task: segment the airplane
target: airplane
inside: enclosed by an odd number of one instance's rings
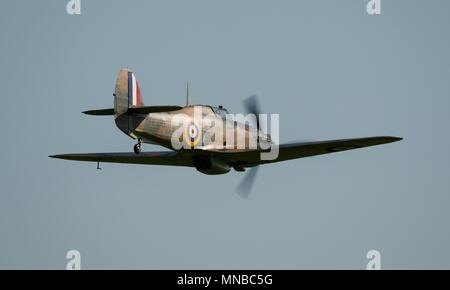
[[[260,118],[256,118],[256,122],[238,122],[232,119],[228,119],[229,111],[222,106],[196,105],[189,105],[189,92],[187,87],[186,106],[171,105],[155,106],[144,106],[139,85],[134,72],[127,68],[123,68],[119,72],[116,80],[114,96],[114,108],[84,111],[83,114],[98,116],[113,116],[117,127],[124,133],[137,141],[133,148],[133,152],[107,153],[83,153],[52,155],[48,157],[71,160],[97,162],[97,169],[101,169],[99,166],[100,162],[139,164],[181,166],[194,168],[201,173],[212,175],[228,173],[232,169],[239,171],[250,169],[246,176],[239,186],[237,191],[241,196],[248,198],[259,165],[349,150],[399,141],[401,137],[383,136],[334,140],[299,142],[280,144],[275,144],[270,134],[266,134],[261,127]],[[218,135],[217,140],[204,144],[202,138],[208,133],[208,129],[199,125],[199,120],[195,118],[195,111],[201,109],[200,121],[204,121],[208,115],[217,125],[222,122],[224,130],[231,133],[235,140],[227,143],[227,134]],[[248,113],[257,116],[261,115],[256,96],[251,96],[244,103]],[[169,150],[157,152],[142,152],[142,143],[161,145]],[[268,151],[268,145],[277,147],[277,158],[267,160],[261,158],[261,153]],[[188,146],[174,148],[173,135],[178,132],[177,140],[183,140]],[[244,144],[237,144],[237,130],[240,136],[244,134]],[[175,117],[183,125],[178,127],[173,125]],[[256,139],[256,146],[250,146],[252,139]]]

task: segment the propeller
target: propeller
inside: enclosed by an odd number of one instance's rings
[[[250,195],[252,187],[258,171],[259,166],[258,165],[247,169],[247,172],[238,186],[236,191],[242,198],[248,199]],[[252,95],[244,100],[243,103],[248,114],[254,114],[256,117],[256,125],[258,136],[259,136],[260,125],[259,115],[261,112],[259,103],[257,95]],[[267,127],[262,124],[263,130],[267,130]],[[312,140],[303,140],[303,142],[307,142]],[[259,137],[257,140],[259,146]]]
[[[245,102],[243,102],[247,112],[245,113],[250,114],[254,114],[256,117],[256,123],[258,131],[259,129],[259,120],[260,108],[257,96],[255,95],[253,95],[243,101]]]
[[[237,188],[236,191],[240,196],[246,199],[248,199],[251,192],[251,189],[258,171],[259,165],[255,167],[249,168],[248,171]]]
[[[256,176],[258,171],[259,166],[254,166],[256,167],[249,168],[248,171],[239,185],[235,191],[243,198],[248,199]],[[247,114],[254,114],[256,117],[256,122],[257,134],[259,135],[260,124],[259,121],[260,108],[257,96],[253,95],[243,101]],[[257,140],[259,141],[259,137]]]

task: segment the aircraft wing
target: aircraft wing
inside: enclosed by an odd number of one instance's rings
[[[258,165],[277,162],[306,157],[343,151],[378,145],[389,143],[401,140],[403,138],[384,136],[382,137],[375,137],[348,139],[307,142],[302,142],[283,144],[279,146],[279,153],[277,158],[273,160],[261,160],[261,150],[233,151],[201,151],[201,154],[207,153],[230,164],[245,167],[250,167]],[[161,152],[144,152],[137,154],[132,152],[128,153],[85,153],[52,155],[48,157],[70,160],[98,162],[123,163],[180,166],[194,167],[192,156],[200,153],[195,151],[185,155],[175,151],[163,151]]]
[[[349,139],[305,142],[300,142],[284,144],[279,145],[279,153],[277,158],[273,160],[261,160],[261,150],[255,150],[244,152],[216,152],[215,155],[226,160],[231,163],[242,165],[244,167],[249,167],[261,164],[271,163],[306,157],[319,155],[355,149],[389,143],[401,140],[402,138],[386,136],[379,137],[373,137]]]
[[[355,149],[399,141],[403,138],[383,136],[384,137],[376,137],[360,138],[350,139],[332,140],[324,141],[306,142],[282,144],[279,148],[279,157],[273,162],[283,161],[293,159],[325,154]]]
[[[164,151],[160,152],[141,152],[139,155],[132,152],[128,153],[84,153],[70,154],[52,155],[48,157],[61,159],[83,161],[99,162],[120,163],[142,164],[157,165],[185,166],[192,167],[193,165],[191,157],[172,151]]]

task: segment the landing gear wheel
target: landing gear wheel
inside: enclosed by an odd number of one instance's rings
[[[134,153],[137,154],[139,154],[141,151],[141,142],[139,141],[138,143],[134,145],[133,150],[134,148]]]

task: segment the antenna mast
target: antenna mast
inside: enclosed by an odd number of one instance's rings
[[[189,104],[189,82],[187,82],[186,87],[186,106],[190,105]]]

